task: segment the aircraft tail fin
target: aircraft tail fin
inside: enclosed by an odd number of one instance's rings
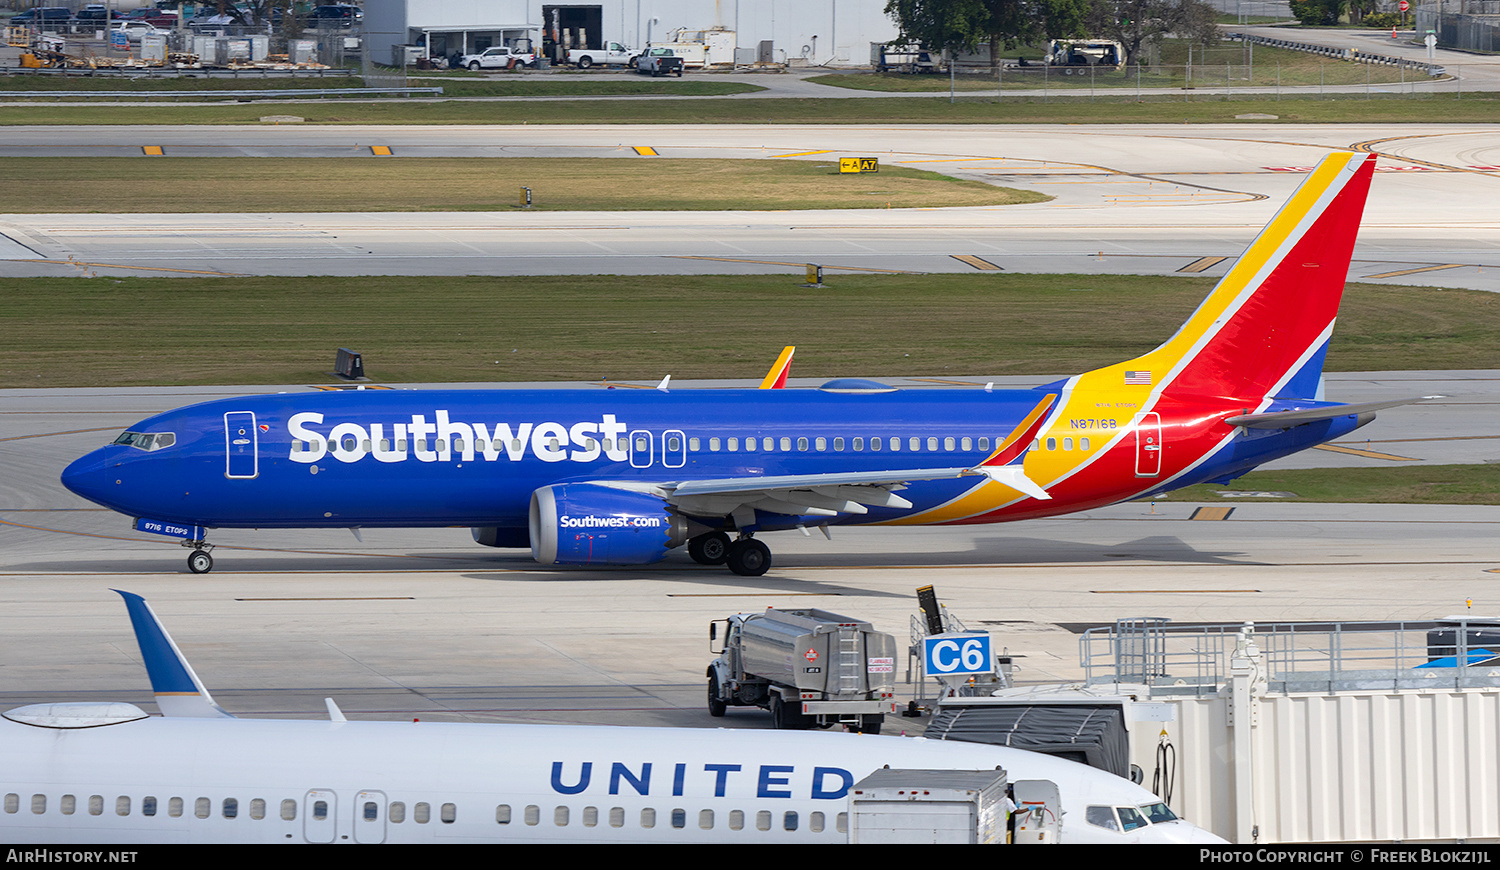
[[[1116,383],[1151,386],[1153,392],[1240,398],[1316,397],[1323,363],[1334,325],[1376,159],[1374,155],[1339,153],[1324,158],[1175,335],[1160,347],[1139,358],[1099,371],[1122,379]]]
[[[159,709],[167,717],[215,718],[235,718],[215,702],[144,598],[129,592],[114,590],[124,599]]]
[[[786,346],[770,369],[760,385],[759,389],[784,389],[787,380],[793,355],[795,350],[795,346]]]

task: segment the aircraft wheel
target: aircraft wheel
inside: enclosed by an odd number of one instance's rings
[[[707,704],[710,717],[723,717],[727,709],[727,703],[720,698],[716,678],[710,674],[707,683]]]
[[[205,550],[194,550],[187,558],[188,567],[191,572],[195,574],[205,574],[211,571],[213,566],[213,560],[209,552]]]
[[[721,565],[725,563],[731,544],[729,537],[722,532],[711,532],[690,539],[688,543],[688,551],[691,558],[697,563],[707,565]]]
[[[771,564],[771,555],[767,546],[757,540],[747,538],[733,543],[728,550],[726,562],[731,572],[743,576],[760,576],[766,573]]]

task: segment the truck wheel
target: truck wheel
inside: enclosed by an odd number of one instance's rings
[[[683,70],[680,66],[676,71],[676,76],[681,78],[683,74]]]
[[[478,61],[474,61],[469,64],[469,69],[472,71],[478,72],[481,67],[480,63]]]
[[[580,69],[589,69],[593,64],[592,58],[588,56],[584,56],[579,59],[577,64]]]
[[[860,732],[866,734],[876,735],[880,734],[883,722],[883,715],[863,716],[860,727]]]
[[[785,730],[792,727],[787,721],[786,716],[787,712],[784,704],[779,695],[773,695],[771,699],[771,706],[770,710],[772,719],[773,728],[779,730]]]
[[[728,705],[720,698],[716,678],[710,675],[707,682],[707,704],[710,717],[724,717]]]

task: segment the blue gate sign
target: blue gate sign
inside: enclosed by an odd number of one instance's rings
[[[199,526],[182,524],[144,518],[137,518],[135,525],[136,530],[162,535],[183,538],[198,541],[204,538],[205,529]]]
[[[926,637],[924,641],[924,666],[928,676],[948,676],[984,674],[993,672],[993,657],[991,653],[991,640],[988,634],[945,633]]]
[[[114,30],[110,32],[110,42],[112,48],[122,50],[128,50],[129,44],[129,39],[128,32],[123,30]]]

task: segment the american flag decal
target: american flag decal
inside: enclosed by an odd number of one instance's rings
[[[1152,381],[1152,376],[1150,370],[1128,370],[1124,372],[1124,383],[1127,385],[1151,385]]]

